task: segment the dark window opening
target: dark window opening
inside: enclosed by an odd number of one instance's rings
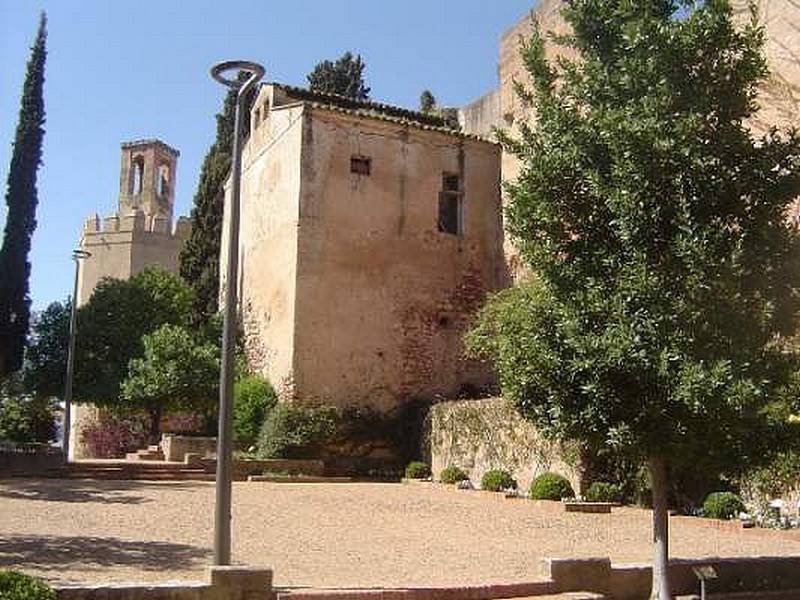
[[[367,157],[361,156],[352,156],[350,163],[350,169],[351,173],[356,173],[356,174],[369,176],[371,172],[371,159]]]
[[[444,173],[442,180],[442,191],[439,198],[438,231],[455,235],[461,235],[462,231],[462,195],[459,175]]]
[[[451,323],[450,319],[449,317],[445,315],[441,315],[438,319],[438,326],[441,328],[449,328]]]
[[[460,191],[459,180],[459,176],[456,174],[447,174],[447,173],[443,175],[443,191],[458,192]]]

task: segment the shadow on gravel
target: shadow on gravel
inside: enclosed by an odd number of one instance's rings
[[[124,540],[108,537],[72,536],[43,536],[7,535],[0,538],[0,567],[7,566],[23,569],[30,567],[46,571],[66,568],[121,565],[137,567],[146,570],[180,569],[209,563],[211,556],[210,550],[191,545],[152,541],[148,542]]]
[[[3,481],[0,487],[0,498],[62,502],[93,502],[105,504],[142,504],[153,500],[135,492],[145,487],[151,488],[161,482],[131,481],[124,480],[112,481],[74,480],[43,480],[13,479]],[[197,486],[190,482],[169,482],[170,489],[196,489]]]

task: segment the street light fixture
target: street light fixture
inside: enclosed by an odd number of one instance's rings
[[[241,158],[241,139],[242,122],[246,112],[245,102],[249,92],[264,75],[264,67],[255,62],[240,60],[219,62],[210,68],[211,76],[220,83],[237,91],[234,122],[231,176],[231,197],[227,207],[229,232],[227,243],[227,255],[224,323],[223,328],[217,456],[214,549],[214,565],[229,565],[231,552],[231,513],[232,421],[236,319],[239,246]],[[226,77],[225,73],[236,71],[237,75],[233,78]]]
[[[81,261],[90,257],[92,253],[79,248],[72,251],[72,258],[75,263],[75,272],[73,293],[71,303],[68,344],[66,377],[65,378],[63,429],[63,438],[62,449],[65,461],[69,463],[69,447],[70,425],[73,384],[74,359],[76,328],[77,300],[80,265]]]

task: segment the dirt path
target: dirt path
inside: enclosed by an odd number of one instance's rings
[[[546,557],[609,556],[616,562],[648,562],[650,557],[650,512],[631,508],[616,509],[611,515],[564,514],[557,504],[505,499],[499,494],[459,490],[436,484],[298,484],[234,483],[233,561],[273,568],[277,586],[379,586],[475,584],[536,580],[542,559]],[[204,566],[210,563],[213,532],[214,484],[201,482],[72,481],[15,479],[0,481],[0,568],[16,568],[56,581],[158,581],[203,578]],[[672,553],[673,557],[800,554],[800,536],[795,532],[778,535],[681,518],[672,522]]]

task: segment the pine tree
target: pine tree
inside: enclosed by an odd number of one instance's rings
[[[437,102],[435,97],[430,90],[426,89],[421,93],[419,103],[419,108],[420,112],[426,113],[431,113],[435,110],[437,106]]]
[[[231,90],[226,96],[222,111],[217,116],[217,130],[215,142],[210,147],[203,161],[191,216],[192,228],[190,236],[181,252],[180,259],[180,274],[191,285],[195,293],[193,320],[196,325],[218,311],[219,267],[224,198],[223,186],[230,172],[236,92]]]
[[[363,74],[366,66],[360,55],[353,56],[352,52],[345,52],[335,63],[329,60],[318,63],[307,77],[311,91],[336,94],[358,100],[369,100],[370,88],[365,85]]]
[[[36,227],[35,211],[38,202],[36,185],[37,171],[41,161],[45,116],[43,97],[44,71],[46,56],[46,15],[42,13],[36,38],[28,62],[7,185],[6,200],[8,210],[2,246],[0,250],[0,378],[20,369],[22,365],[26,338],[30,317],[29,279],[31,266],[28,260],[32,235]]]

